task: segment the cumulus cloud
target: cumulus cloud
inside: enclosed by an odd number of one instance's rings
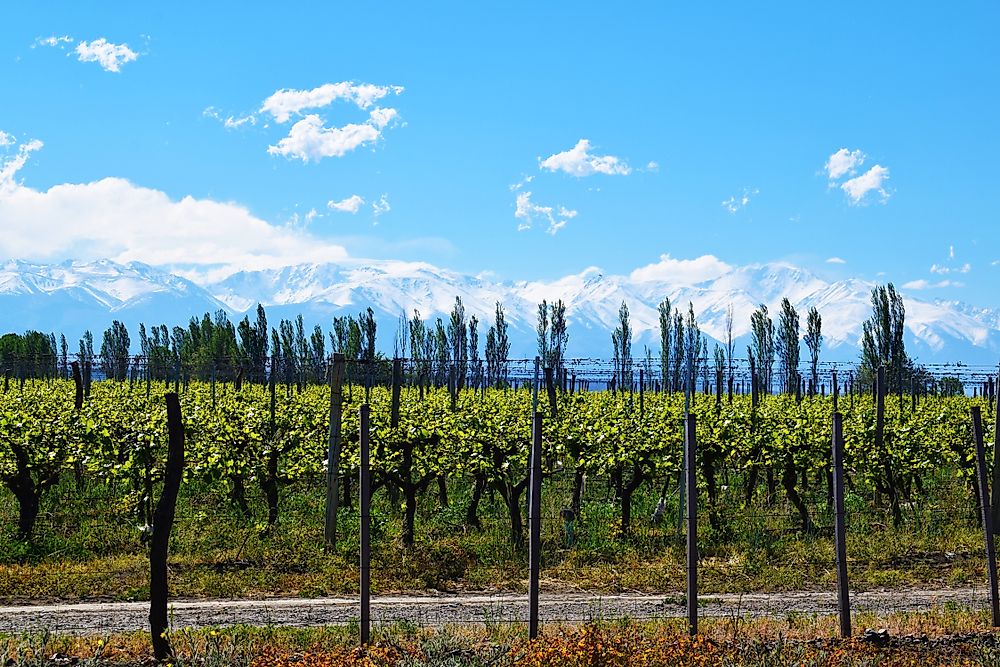
[[[848,180],[841,184],[841,188],[847,195],[849,202],[853,205],[861,204],[869,193],[876,192],[881,196],[881,202],[885,203],[890,196],[883,186],[884,182],[889,178],[889,169],[877,164],[863,174]]]
[[[324,121],[317,115],[309,115],[293,125],[288,134],[276,144],[268,147],[268,153],[296,159],[300,159],[304,162],[317,161],[325,157],[340,157],[360,146],[374,142],[380,138],[383,125],[378,125],[374,122],[354,123],[339,127],[324,127]]]
[[[578,211],[561,206],[557,209],[551,206],[539,205],[531,201],[532,192],[526,191],[518,194],[516,200],[515,218],[521,221],[518,226],[518,231],[525,231],[532,228],[535,218],[540,217],[548,222],[546,233],[553,235],[565,227],[569,220],[577,217]]]
[[[41,148],[41,142],[28,142],[0,170],[0,220],[4,220],[4,233],[0,238],[0,255],[42,261],[111,259],[120,262],[137,261],[169,267],[192,267],[200,271],[217,270],[227,273],[243,269],[280,267],[301,262],[343,261],[348,258],[346,250],[300,230],[266,222],[239,204],[189,197],[174,200],[162,191],[139,186],[120,178],[106,178],[90,183],[56,185],[42,192],[15,182],[15,176],[31,152]]]
[[[287,123],[293,115],[299,115],[303,110],[324,108],[337,100],[344,100],[352,103],[362,109],[368,109],[377,101],[391,94],[400,95],[405,89],[401,86],[381,86],[365,83],[342,82],[338,83],[330,83],[308,90],[282,89],[269,96],[262,104],[260,112],[270,114],[277,123]]]
[[[630,274],[631,280],[638,282],[663,281],[682,286],[688,286],[716,278],[730,271],[733,268],[713,255],[704,255],[694,259],[674,259],[668,254],[663,254],[658,262],[636,269]]]
[[[0,147],[8,147],[16,143],[16,139],[14,136],[7,133],[3,131],[0,131]]]
[[[330,157],[340,157],[360,147],[378,141],[385,129],[399,122],[399,114],[395,108],[378,106],[376,102],[390,95],[400,95],[405,89],[401,86],[381,86],[365,83],[342,82],[327,84],[308,90],[281,89],[269,96],[256,112],[239,116],[225,116],[213,107],[208,107],[202,114],[220,122],[229,130],[257,124],[259,116],[263,116],[264,127],[268,127],[267,116],[279,125],[295,120],[285,137],[267,148],[269,154],[308,162]],[[338,100],[345,101],[368,113],[366,119],[342,125],[328,125],[326,119],[317,111],[328,107]]]
[[[340,201],[330,200],[327,204],[328,208],[341,212],[356,214],[365,202],[361,196],[355,194]]]
[[[903,289],[920,290],[934,289],[952,287],[964,287],[964,283],[948,280],[943,280],[933,283],[924,279],[919,279],[917,280],[910,281],[902,285]]]
[[[826,263],[835,264],[845,264],[848,262],[844,259],[836,256],[825,259]]]
[[[659,170],[659,165],[658,163],[654,161],[649,161],[646,167],[647,171],[655,172]]]
[[[722,207],[731,214],[735,214],[740,210],[748,205],[752,196],[759,194],[759,190],[755,188],[744,188],[741,195],[733,196],[728,199],[721,202]]]
[[[78,43],[75,49],[79,62],[97,62],[105,71],[114,72],[119,72],[122,65],[128,62],[135,61],[139,55],[125,44],[116,44],[109,42],[104,38],[100,38],[91,42],[82,41]]]
[[[856,169],[862,165],[866,157],[862,151],[858,150],[850,151],[846,148],[841,148],[829,157],[824,167],[830,180],[833,181],[838,179],[845,175],[856,173]]]
[[[574,147],[566,151],[554,154],[540,162],[540,168],[552,171],[562,171],[573,176],[582,177],[595,174],[618,175],[628,175],[632,170],[626,163],[616,156],[608,155],[598,156],[590,153],[591,145],[588,139],[580,139]]]

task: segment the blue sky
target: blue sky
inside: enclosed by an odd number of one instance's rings
[[[472,274],[488,271],[503,279],[551,279],[595,265],[610,273],[626,273],[666,255],[689,259],[711,254],[732,265],[788,259],[830,278],[852,276],[897,282],[925,295],[999,307],[995,156],[1000,155],[1000,48],[995,31],[1000,11],[995,3],[633,3],[507,3],[498,4],[336,3],[276,7],[272,4],[129,4],[31,3],[6,7],[0,26],[0,224],[7,227],[0,254],[42,260],[107,256],[166,265],[235,265],[317,259],[384,258],[418,260]]]

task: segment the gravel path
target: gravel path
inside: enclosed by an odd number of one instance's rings
[[[358,598],[283,598],[260,600],[178,600],[171,603],[173,627],[248,625],[315,626],[345,623],[359,617]],[[527,596],[511,594],[461,594],[457,595],[389,596],[372,598],[372,619],[375,624],[409,621],[421,625],[524,622],[527,617]],[[106,633],[147,629],[148,602],[120,603],[34,604],[0,607],[0,633],[45,630],[79,633]],[[543,622],[584,621],[591,619],[684,617],[686,610],[680,595],[610,595],[553,593],[541,595],[540,615]],[[730,594],[706,595],[700,599],[700,615],[707,617],[785,617],[789,614],[836,614],[837,608],[834,592],[791,592],[772,594]],[[947,604],[977,609],[989,606],[986,589],[962,589],[870,591],[852,594],[852,610],[881,613],[925,610]]]

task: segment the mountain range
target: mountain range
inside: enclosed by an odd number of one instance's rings
[[[463,274],[416,262],[376,261],[360,264],[304,264],[285,268],[235,272],[223,278],[189,280],[169,271],[137,262],[122,264],[108,260],[46,264],[11,259],[0,264],[0,330],[18,332],[31,329],[64,333],[71,342],[90,328],[99,344],[101,332],[116,318],[135,332],[139,323],[183,325],[193,316],[224,309],[234,321],[263,303],[271,325],[301,313],[308,325],[319,324],[328,331],[332,317],[372,308],[379,323],[379,347],[390,354],[400,319],[418,310],[426,321],[446,317],[460,296],[468,314],[479,317],[482,340],[493,317],[495,303],[502,302],[510,329],[513,357],[533,356],[537,304],[561,298],[567,305],[570,357],[611,357],[610,333],[616,326],[621,302],[628,304],[633,331],[633,357],[643,356],[643,346],[659,349],[658,305],[664,297],[684,310],[692,303],[701,329],[716,341],[724,340],[727,309],[732,306],[738,357],[748,344],[751,312],[763,302],[775,318],[781,298],[788,297],[798,310],[804,330],[805,312],[814,305],[823,317],[824,359],[842,361],[857,359],[863,321],[870,315],[871,283],[855,279],[827,282],[803,268],[778,262],[721,268],[710,276],[679,279],[640,269],[629,275],[606,275],[593,268],[550,282],[531,281],[503,282]],[[1000,353],[1000,312],[959,302],[923,300],[904,292],[907,351],[921,363],[995,364]]]

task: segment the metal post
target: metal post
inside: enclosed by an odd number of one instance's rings
[[[979,406],[972,406],[971,413],[975,448],[978,483],[980,496],[981,516],[984,532],[988,573],[989,579],[992,622],[993,627],[1000,627],[1000,597],[998,593],[997,570],[991,513],[989,507],[989,489],[987,485],[987,473],[985,465],[985,458],[981,417],[981,410]]]
[[[838,408],[839,388],[837,380],[837,373],[835,369],[832,373],[832,384],[833,412],[836,413],[838,412]]]
[[[846,553],[846,531],[844,497],[844,477],[843,458],[844,454],[843,419],[839,412],[834,412],[833,417],[832,450],[833,468],[834,519],[838,598],[841,637],[849,638],[852,633],[848,575]]]
[[[365,403],[359,407],[360,433],[360,596],[360,642],[362,646],[369,644],[370,640],[370,508],[371,495],[369,423],[370,411],[369,405]]]
[[[340,450],[342,403],[342,379],[345,361],[344,354],[335,354],[330,372],[330,394],[327,469],[327,486],[324,534],[325,545],[329,548],[336,548],[336,535],[337,513],[339,501],[339,486],[338,481]]]
[[[533,413],[537,412],[538,399],[539,377],[541,360],[540,357],[536,356],[534,362],[534,375],[532,395],[532,411]]]
[[[686,589],[689,632],[692,636],[698,633],[698,597],[697,576],[698,560],[697,537],[697,511],[696,462],[696,416],[688,413],[685,424],[686,479],[687,495],[686,513],[687,551],[687,576]]]
[[[530,466],[529,527],[529,638],[534,639],[538,634],[539,620],[538,616],[539,598],[540,556],[541,551],[540,538],[541,473],[542,437],[542,412],[535,411],[532,428],[532,445]]]

